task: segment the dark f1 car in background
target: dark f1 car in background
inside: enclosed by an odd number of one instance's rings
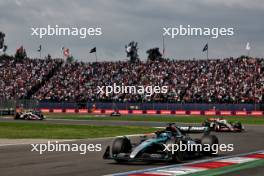
[[[111,113],[110,116],[112,116],[117,117],[122,115],[117,111],[115,111]]]
[[[17,112],[15,115],[14,119],[17,120],[44,120],[45,118],[45,117],[42,113],[41,111],[33,110],[34,111],[21,112]]]
[[[133,144],[129,138],[125,137],[119,137],[114,140],[111,146],[107,146],[106,150],[103,157],[105,159],[112,159],[118,162],[139,161],[154,161],[177,162],[181,162],[189,158],[200,157],[206,155],[213,155],[213,151],[209,149],[208,151],[202,150],[196,150],[192,151],[186,150],[187,151],[175,150],[167,150],[168,148],[172,149],[174,145],[178,146],[184,144],[196,144],[202,146],[209,146],[209,148],[214,145],[218,145],[218,138],[214,135],[210,135],[207,127],[191,127],[193,126],[181,127],[175,126],[175,124],[168,124],[168,126],[163,130],[155,132],[155,136],[151,138],[146,136],[142,136],[140,142]],[[203,133],[202,137],[198,139],[192,139],[188,134],[190,133]]]
[[[220,118],[208,118],[202,125],[206,127],[209,127],[211,131],[212,130],[218,132],[236,132],[240,132],[244,131],[244,126],[240,123],[242,122],[236,122],[232,123],[227,121],[226,119]]]

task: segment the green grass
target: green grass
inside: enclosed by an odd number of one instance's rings
[[[201,116],[148,116],[133,116],[135,115],[127,116],[116,117],[104,116],[84,115],[72,114],[47,114],[47,118],[58,119],[65,119],[86,120],[108,120],[129,121],[141,121],[162,122],[172,122],[193,123],[201,123],[206,119],[209,117]],[[233,122],[235,121],[239,121],[243,124],[264,124],[264,117],[244,116],[230,116],[226,117],[223,117],[229,121]],[[214,117],[218,117],[216,116],[211,116]]]
[[[0,122],[0,138],[14,138],[12,139],[21,138],[34,138],[57,139],[80,139],[89,138],[110,137],[120,135],[134,134],[154,132],[156,129],[145,127],[139,127],[117,126],[99,126],[77,125],[73,125],[51,124],[29,123],[8,122]]]

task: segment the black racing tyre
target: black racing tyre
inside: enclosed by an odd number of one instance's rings
[[[243,129],[241,122],[237,122],[232,126],[242,131]]]
[[[201,139],[201,143],[203,147],[204,151],[205,149],[207,150],[202,152],[206,155],[213,155],[215,151],[213,149],[216,149],[214,148],[212,149],[213,144],[214,145],[218,145],[219,143],[219,142],[218,138],[214,135],[204,135]],[[208,147],[210,147],[209,149],[208,151]]]
[[[129,139],[125,137],[119,137],[121,138],[116,138],[113,143],[112,146],[112,154],[127,153],[131,150],[131,144]]]
[[[214,124],[213,128],[215,132],[216,130],[216,132],[220,131],[220,125],[218,124]]]
[[[206,127],[210,127],[210,123],[206,121],[205,120],[202,124],[202,126]]]
[[[28,115],[24,115],[24,119],[27,120],[31,120],[30,116]]]
[[[14,119],[17,120],[20,118],[20,114],[18,113],[16,113]]]
[[[112,148],[112,154],[115,155],[119,154],[120,153],[128,153],[130,152],[132,147],[131,144],[130,140],[128,138],[124,137],[119,137],[121,138],[117,138],[113,141]],[[115,159],[115,161],[119,162],[123,162],[125,160],[119,159]]]
[[[174,150],[174,154],[172,151],[167,151],[169,156],[172,158],[171,162],[176,163],[182,163],[184,160],[184,152],[179,150],[175,151]],[[176,139],[171,139],[167,141],[166,144],[167,145],[178,145],[178,146],[180,145],[180,141]],[[172,147],[169,148],[172,149]]]

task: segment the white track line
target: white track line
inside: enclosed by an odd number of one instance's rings
[[[119,137],[125,137],[123,136],[129,137],[133,137],[142,136],[150,134],[155,134],[153,133],[150,133],[146,134],[135,134],[127,135],[117,136],[109,137],[93,138],[77,139],[59,140],[61,139],[56,140],[52,139],[44,139],[42,140],[50,141],[52,142],[50,143],[53,143],[57,141],[57,142],[61,143],[65,142],[80,141],[91,141],[98,140],[113,139]],[[0,144],[0,147],[11,146],[26,145],[40,143],[45,143],[45,141],[39,141],[41,142],[36,141],[36,142],[33,141],[31,142],[16,143],[12,144]],[[33,139],[28,139],[31,140]],[[41,140],[43,139],[39,139]]]
[[[40,143],[46,143],[47,141],[51,141],[49,142],[53,143],[57,141],[58,142],[67,142],[76,141],[76,139],[66,140],[61,140],[57,139],[59,140],[47,139],[46,142],[44,140],[46,139],[43,139],[43,141],[37,141],[25,142],[21,143],[7,144],[0,144],[0,147],[11,146],[26,145]],[[32,140],[31,138],[30,140]]]

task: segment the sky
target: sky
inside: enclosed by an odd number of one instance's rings
[[[256,57],[264,57],[264,4],[263,0],[163,0],[65,0],[0,0],[0,30],[6,34],[5,41],[8,46],[7,54],[14,54],[17,48],[22,45],[26,48],[28,56],[34,58],[39,57],[38,46],[42,44],[42,57],[50,53],[53,58],[62,56],[61,47],[68,47],[75,59],[86,61],[95,61],[94,54],[89,53],[90,49],[96,46],[98,59],[99,61],[126,60],[125,45],[132,41],[138,42],[139,51],[138,49],[139,57],[143,60],[147,58],[146,51],[151,48],[158,47],[162,50],[162,41],[163,27],[177,27],[180,25],[190,25],[193,27],[219,27],[234,28],[234,36],[224,36],[214,39],[207,36],[178,36],[174,38],[165,37],[165,57],[176,59],[205,59],[207,55],[201,51],[205,44],[209,43],[209,58],[238,57],[248,53],[245,49],[247,41],[251,43],[250,55]],[[62,27],[98,27],[102,28],[102,36],[89,36],[84,39],[74,36],[52,36],[41,38],[31,35],[32,32],[31,27],[47,27],[47,25],[58,25]]]

